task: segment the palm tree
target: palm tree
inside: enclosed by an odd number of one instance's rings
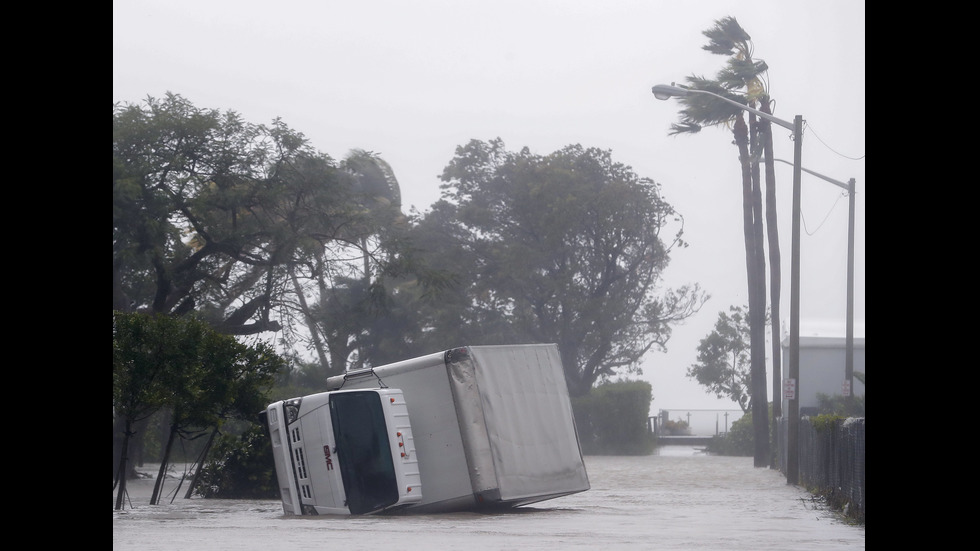
[[[340,168],[347,171],[352,177],[355,196],[365,210],[370,223],[379,235],[386,231],[404,229],[407,219],[401,211],[401,197],[399,184],[390,165],[381,158],[379,154],[361,149],[352,149],[340,164]],[[384,297],[384,289],[379,287],[376,280],[372,280],[371,259],[372,254],[369,245],[370,234],[366,232],[360,235],[363,264],[363,284],[361,300],[368,301],[375,297]],[[358,361],[361,365],[365,360],[365,351],[359,343],[355,343]],[[351,291],[359,286],[353,285]]]
[[[372,275],[379,263],[375,262],[372,271],[372,260],[383,246],[377,244],[385,234],[403,228],[408,220],[401,211],[400,187],[389,164],[377,154],[361,149],[353,149],[335,166],[344,187],[345,199],[353,205],[353,211],[336,236],[337,247],[353,251],[360,257],[361,267],[349,263],[328,261],[322,254],[314,255],[292,265],[290,277],[297,300],[297,307],[308,329],[311,347],[317,356],[323,375],[327,377],[341,373],[363,360],[363,354],[352,355],[360,350],[357,336],[364,326],[366,302],[379,296],[378,282]]]
[[[776,421],[781,415],[781,402],[777,398],[781,389],[781,351],[779,335],[780,325],[779,309],[781,290],[781,259],[778,236],[774,162],[771,126],[769,121],[750,115],[750,127],[754,127],[753,136],[758,137],[759,142],[753,152],[753,176],[758,187],[758,162],[760,150],[765,163],[766,208],[765,215],[769,251],[770,291],[772,337],[771,347],[773,376],[773,401],[771,431],[775,440]],[[729,59],[727,68],[719,73],[718,79],[726,89],[735,90],[745,88],[747,104],[767,114],[772,114],[772,102],[763,78],[769,67],[764,61],[752,59],[748,35],[742,31],[733,17],[718,21],[718,25],[709,32],[715,37],[711,52],[723,54],[735,54]],[[731,36],[744,37],[745,45],[730,41]],[[777,465],[775,450],[772,450],[771,465],[774,469]],[[724,48],[728,43],[737,44],[732,48]],[[761,233],[757,232],[757,238],[761,241]]]
[[[778,364],[779,345],[776,333],[778,326],[779,267],[778,236],[776,232],[774,179],[771,158],[771,133],[767,122],[757,120],[754,114],[748,114],[749,124],[744,121],[745,111],[707,94],[691,94],[682,98],[681,122],[673,125],[671,134],[698,132],[704,126],[724,125],[732,130],[739,155],[743,193],[743,231],[745,243],[749,303],[753,425],[755,438],[755,466],[773,464],[769,443],[769,421],[767,417],[765,349],[766,291],[762,198],[758,160],[766,152],[767,211],[770,251],[776,255],[770,259],[771,276],[773,280],[773,328],[774,370]],[[751,38],[732,16],[716,21],[714,26],[703,33],[710,41],[703,48],[712,53],[731,56],[726,67],[713,80],[692,76],[687,79],[689,86],[752,107],[759,101],[768,110],[768,95],[761,77],[768,69],[765,62],[752,60]]]
[[[776,206],[774,160],[772,142],[771,122],[761,121],[760,127],[762,132],[763,148],[765,163],[766,197],[766,225],[769,249],[771,322],[772,334],[771,351],[773,382],[772,381],[773,399],[771,425],[772,441],[776,441],[777,421],[781,414],[781,344],[779,336],[781,331],[779,307],[781,290],[781,258],[779,245]],[[761,111],[771,115],[771,102],[767,94],[760,98]],[[778,461],[775,448],[771,452],[771,468],[778,468]]]

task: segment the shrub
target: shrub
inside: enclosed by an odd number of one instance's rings
[[[751,409],[732,424],[729,433],[715,436],[709,445],[706,451],[719,455],[742,456],[754,456],[754,428],[752,422],[752,414]],[[770,430],[770,449],[775,450],[777,445],[773,439],[772,430]],[[770,402],[768,413],[771,419],[772,405]]]
[[[849,400],[840,395],[829,395],[822,393],[817,393],[818,405],[818,412],[821,414],[835,414],[844,417],[865,417],[865,400],[864,396],[854,396]]]
[[[666,435],[690,435],[690,429],[688,423],[682,420],[674,421],[669,419],[663,423],[663,429]]]
[[[225,435],[218,439],[209,455],[212,459],[208,460],[203,467],[196,492],[206,498],[249,499],[276,499],[280,497],[275,471],[271,441],[265,426],[254,424],[237,437]]]
[[[649,404],[652,398],[652,388],[649,383],[641,381],[626,381],[604,384],[594,389],[586,396],[575,398],[572,403],[578,432],[584,455],[646,455],[652,453],[655,443],[648,429]]]
[[[751,412],[746,412],[742,417],[732,423],[731,427],[728,433],[714,436],[706,451],[719,455],[736,456],[754,456],[754,432],[752,424],[752,416]]]

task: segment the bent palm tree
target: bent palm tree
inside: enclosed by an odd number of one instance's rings
[[[775,438],[776,419],[781,416],[781,403],[776,397],[780,396],[781,382],[781,351],[778,333],[780,329],[781,261],[778,234],[774,162],[771,123],[764,119],[749,123],[755,128],[753,135],[759,137],[758,147],[753,151],[754,177],[758,187],[758,162],[760,148],[765,164],[766,205],[765,215],[769,254],[770,292],[772,337],[771,350],[773,376],[772,389],[773,393],[772,424],[771,429]],[[762,77],[769,70],[765,61],[753,60],[747,45],[736,49],[736,55],[728,61],[728,67],[718,74],[718,79],[726,89],[734,90],[744,88],[748,105],[757,108],[764,113],[772,115],[772,102]],[[716,53],[733,53],[719,47],[730,42],[723,35],[712,50]],[[724,28],[736,28],[738,23],[731,19],[718,23]],[[777,466],[773,449],[772,466]],[[735,29],[734,33],[740,37],[743,31]],[[761,241],[761,234],[757,233],[757,238]]]
[[[383,272],[383,268],[376,268],[384,261],[376,261],[372,271],[372,258],[377,258],[377,251],[384,248],[382,235],[403,227],[407,219],[401,211],[400,187],[389,164],[377,154],[360,149],[352,149],[337,166],[345,192],[355,210],[337,236],[340,247],[356,250],[361,262],[360,271],[355,264],[341,263],[333,266],[320,255],[315,255],[302,265],[294,265],[291,275],[292,286],[298,298],[297,305],[309,330],[310,344],[316,353],[325,376],[340,374],[355,361],[363,361],[363,354],[358,354],[356,360],[352,360],[352,354],[360,348],[358,335],[362,330],[366,302],[378,296],[377,282],[372,276],[373,271]],[[310,280],[309,289],[305,289],[301,278]],[[307,292],[314,297],[307,301]]]
[[[771,135],[768,124],[749,113],[749,124],[745,123],[743,110],[707,94],[692,94],[682,97],[681,123],[672,125],[672,134],[699,132],[703,126],[724,125],[732,130],[739,153],[743,194],[743,229],[745,244],[751,335],[750,340],[751,357],[753,426],[755,437],[755,466],[772,463],[769,446],[769,421],[767,417],[765,349],[765,258],[763,242],[763,213],[758,158],[766,151],[767,168],[766,172],[770,253],[776,253],[771,262],[773,285],[774,370],[778,363],[778,338],[774,337],[778,324],[778,288],[779,276],[778,237],[776,233],[774,180],[771,161]],[[693,76],[686,79],[691,88],[710,92],[748,106],[762,101],[764,109],[768,109],[768,96],[760,76],[769,70],[765,62],[753,60],[750,37],[734,18],[728,17],[715,22],[715,26],[703,33],[710,41],[703,49],[719,55],[731,55],[726,68],[719,72],[715,81]]]

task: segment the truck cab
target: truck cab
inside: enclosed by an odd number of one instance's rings
[[[299,515],[340,514],[368,514],[398,509],[422,501],[421,481],[409,417],[403,394],[399,389],[377,388],[330,391],[271,403],[264,412],[272,443],[277,477],[285,513]]]

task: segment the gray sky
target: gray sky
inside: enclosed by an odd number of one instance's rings
[[[798,113],[805,120],[802,166],[839,181],[856,180],[855,264],[855,337],[865,337],[865,4],[849,0],[700,0],[696,2],[649,0],[168,0],[113,0],[113,102],[136,102],[174,91],[201,108],[238,111],[248,122],[267,124],[277,117],[309,138],[312,146],[340,160],[353,147],[377,152],[392,166],[401,186],[406,211],[413,205],[423,212],[439,197],[439,176],[457,148],[472,139],[502,138],[510,151],[526,147],[543,156],[572,143],[612,150],[613,159],[662,184],[665,198],[683,215],[689,248],[675,252],[665,276],[668,287],[697,281],[712,297],[698,315],[675,328],[668,352],[648,355],[643,378],[653,383],[654,401],[651,409],[736,408],[730,401],[716,399],[683,374],[696,358],[696,346],[712,329],[720,311],[747,303],[739,166],[730,131],[711,128],[693,136],[667,136],[680,108],[675,100],[657,101],[649,90],[656,84],[681,83],[689,75],[714,77],[727,58],[703,51],[704,32],[718,19],[732,15],[752,37],[755,57],[769,63],[768,83],[776,117],[791,122]],[[801,334],[844,336],[848,199],[840,188],[804,173],[802,186],[801,293]],[[777,162],[779,228],[783,267],[782,334],[788,333],[792,167]],[[793,144],[788,130],[773,126],[775,157],[793,162]]]

